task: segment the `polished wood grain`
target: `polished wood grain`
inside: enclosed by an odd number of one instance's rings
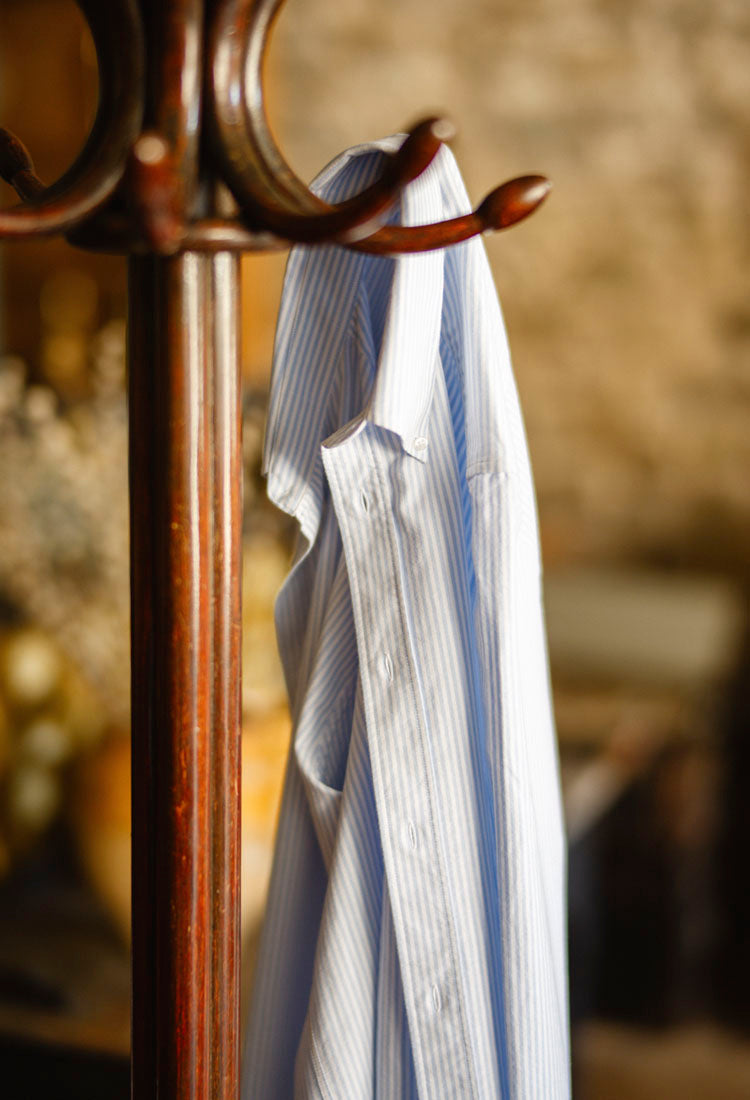
[[[209,336],[211,376],[213,479],[212,611],[213,623],[213,700],[210,781],[212,851],[211,890],[210,1097],[234,1097],[238,1095],[239,1073],[240,983],[240,833],[241,759],[241,592],[242,469],[240,360],[239,257],[221,252],[210,259],[202,259],[209,269],[205,310],[210,324]]]
[[[209,782],[213,684],[212,679],[211,549],[212,471],[208,398],[205,300],[208,259],[188,254],[170,259],[132,260],[130,274],[131,330],[129,362],[131,405],[131,521],[133,680],[133,1083],[136,1097],[165,1095],[200,1100],[208,1096],[208,1012],[211,927]]]
[[[169,258],[139,258],[130,260],[130,348],[129,353],[133,699],[133,1095],[144,1098],[168,1095],[192,1100],[236,1096],[238,1075],[239,935],[240,630],[241,451],[238,352],[238,259],[225,253],[210,256],[188,253]]]

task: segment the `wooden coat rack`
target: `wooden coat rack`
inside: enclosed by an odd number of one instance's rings
[[[132,1094],[136,1100],[234,1100],[239,1088],[240,601],[241,463],[239,340],[239,254],[287,247],[296,242],[333,243],[377,254],[441,248],[490,229],[507,228],[536,209],[550,187],[540,175],[511,180],[492,192],[473,213],[433,226],[403,228],[380,225],[402,189],[427,166],[451,131],[444,120],[428,119],[414,126],[376,184],[334,207],[314,196],[287,164],[269,129],[264,107],[262,72],[269,31],[284,0],[78,0],[95,42],[99,72],[99,106],[89,138],[71,169],[49,189],[37,179],[26,147],[9,131],[0,131],[0,173],[17,191],[23,203],[0,213],[0,238],[62,233],[75,245],[129,256],[129,341],[133,831]]]

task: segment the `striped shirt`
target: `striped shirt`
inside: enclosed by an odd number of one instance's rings
[[[244,1056],[243,1100],[410,1098],[562,1100],[569,1095],[563,829],[541,598],[538,528],[531,470],[503,324],[483,245],[477,239],[448,250],[393,258],[368,256],[336,247],[296,248],[290,256],[278,325],[265,449],[269,497],[299,522],[299,540],[292,571],[277,601],[277,629],[294,724]],[[396,216],[402,224],[428,223],[468,211],[468,199],[450,151],[443,149],[428,170],[404,192]],[[394,138],[348,151],[317,177],[315,191],[333,203],[365,187],[382,168],[382,154],[399,146]]]

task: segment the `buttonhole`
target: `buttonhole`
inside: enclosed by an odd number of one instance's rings
[[[417,838],[416,829],[413,822],[409,821],[408,826],[408,832],[410,844],[412,849],[416,851],[417,845]]]
[[[432,990],[432,997],[434,1008],[436,1013],[440,1013],[442,1006],[442,1002],[440,992],[437,985],[433,985]]]
[[[369,513],[370,505],[369,497],[367,495],[363,490],[361,493],[361,501],[363,509],[366,513]]]
[[[392,683],[394,679],[394,674],[393,665],[390,656],[387,654],[385,654],[384,659],[384,664],[386,676],[389,683]]]

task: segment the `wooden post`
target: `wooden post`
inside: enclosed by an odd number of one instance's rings
[[[239,924],[240,553],[241,515],[238,343],[238,259],[223,252],[212,256],[187,252],[173,258],[131,258],[129,322],[133,745],[133,1093],[137,1100],[167,1096],[187,1100],[228,1100],[238,1094]]]

